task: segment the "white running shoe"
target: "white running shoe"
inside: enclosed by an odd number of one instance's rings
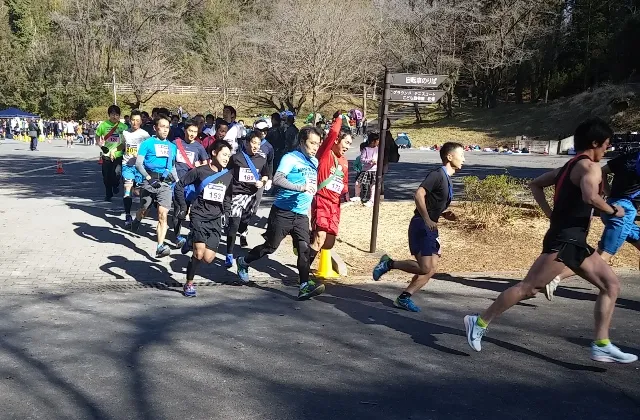
[[[547,300],[552,301],[554,297],[555,290],[556,290],[561,280],[559,276],[556,276],[552,281],[545,286],[544,294],[547,299]]]
[[[353,197],[348,201],[353,202],[361,202],[361,198],[359,197]]]
[[[373,200],[370,200],[364,203],[365,208],[366,207],[369,207],[370,208],[374,206],[374,204]]]
[[[483,336],[486,335],[487,329],[479,327],[476,323],[478,318],[478,315],[468,315],[464,317],[464,321],[468,343],[472,349],[478,352],[482,351],[481,350],[481,341]]]
[[[638,357],[634,354],[622,352],[618,347],[612,344],[603,347],[597,346],[594,342],[591,345],[591,359],[598,362],[611,363],[631,363],[637,361]]]

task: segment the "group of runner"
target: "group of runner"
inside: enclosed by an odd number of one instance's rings
[[[172,226],[175,238],[174,244],[183,254],[192,253],[188,264],[184,295],[188,297],[197,296],[194,279],[198,267],[202,262],[211,263],[215,258],[220,240],[226,230],[227,253],[224,265],[229,268],[236,262],[239,281],[249,283],[249,264],[275,251],[286,236],[291,235],[298,255],[297,265],[300,277],[299,299],[307,299],[324,291],[324,285],[309,278],[310,267],[321,248],[331,249],[338,233],[341,199],[348,202],[348,165],[345,155],[353,142],[350,128],[342,126],[341,113],[337,112],[328,134],[313,126],[304,127],[297,134],[297,149],[277,157],[277,152],[267,140],[268,126],[264,121],[257,121],[251,133],[244,135],[235,123],[235,109],[225,106],[224,120],[205,133],[202,124],[195,119],[184,122],[184,133],[170,141],[171,119],[160,110],[156,113],[152,133],[143,123],[141,112],[133,110],[129,119],[129,126],[120,122],[120,109],[114,105],[108,108],[108,119],[95,130],[103,161],[102,170],[107,202],[119,193],[120,177],[124,182],[125,227],[137,232],[148,210],[155,204],[158,213],[156,258],[169,256],[171,249],[166,242],[169,214],[173,206]],[[251,218],[255,216],[263,191],[278,188],[269,217],[263,244],[250,250],[246,257],[235,258],[234,246],[239,232],[241,245],[247,246],[246,234]],[[135,216],[130,216],[135,192],[140,195],[140,207]],[[189,235],[185,238],[181,233],[182,225],[188,216],[190,223]]]
[[[244,138],[235,133],[231,140],[216,129],[213,138],[203,138],[196,121],[186,121],[183,138],[168,141],[170,119],[162,114],[156,116],[153,136],[141,132],[139,112],[132,112],[130,129],[119,124],[119,108],[112,106],[109,110],[109,125],[99,127],[96,134],[109,164],[102,166],[108,198],[117,193],[118,159],[122,159],[126,225],[135,231],[151,205],[156,203],[158,208],[157,257],[167,256],[172,251],[165,243],[168,214],[173,203],[173,226],[177,245],[184,253],[193,252],[188,263],[184,296],[196,296],[194,278],[199,264],[213,262],[225,228],[227,236],[227,268],[233,265],[236,234],[246,230],[264,189],[277,188],[262,244],[251,249],[246,256],[235,259],[238,277],[242,283],[250,282],[250,264],[276,251],[285,237],[291,235],[296,252],[299,277],[299,300],[308,299],[324,292],[325,285],[310,276],[310,267],[320,250],[333,248],[339,229],[341,203],[348,201],[348,163],[345,155],[353,141],[350,128],[342,126],[341,112],[336,112],[328,135],[313,126],[302,127],[298,134],[298,147],[274,163],[273,149],[265,138],[267,130],[256,128]],[[637,152],[615,158],[602,168],[598,163],[604,156],[614,133],[604,121],[593,117],[576,128],[574,142],[577,155],[562,167],[536,178],[530,185],[534,197],[550,220],[550,227],[543,241],[542,252],[523,281],[501,293],[497,300],[481,314],[464,316],[468,344],[478,352],[489,323],[520,301],[534,296],[542,290],[550,301],[560,280],[576,273],[600,289],[595,306],[595,338],[591,345],[591,358],[595,361],[629,363],[637,361],[637,356],[623,352],[609,341],[609,329],[621,283],[607,262],[626,240],[640,250],[640,229],[634,224],[640,197],[640,165]],[[456,215],[448,209],[453,198],[452,176],[464,165],[464,147],[461,143],[447,142],[440,149],[442,165],[428,174],[415,193],[416,210],[408,229],[408,246],[415,260],[399,261],[385,255],[372,271],[376,281],[393,269],[413,274],[412,283],[393,301],[396,307],[415,312],[420,311],[411,296],[424,287],[435,273],[442,252],[438,231],[439,218],[456,221]],[[600,212],[605,228],[597,255],[586,241],[594,208]],[[131,193],[136,186],[140,190],[141,206],[135,218],[131,218]],[[546,200],[543,189],[553,185],[555,189],[553,210]],[[180,234],[180,227],[188,214],[190,218],[190,231],[187,239]],[[613,186],[609,188],[606,177],[613,173]],[[601,184],[610,198],[603,200]]]

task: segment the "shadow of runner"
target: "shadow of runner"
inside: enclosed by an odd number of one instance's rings
[[[411,336],[414,342],[451,355],[469,357],[468,353],[446,347],[437,343],[437,334],[448,334],[466,337],[465,333],[459,330],[404,316],[395,311],[391,311],[386,308],[382,309],[362,303],[361,299],[365,296],[366,302],[380,302],[386,305],[391,301],[380,296],[374,297],[378,293],[363,291],[355,287],[334,286],[328,289],[326,294],[319,296],[316,300],[332,305],[355,320],[365,324],[382,325],[404,334]]]
[[[452,282],[459,284],[472,287],[499,292],[500,293],[519,282],[520,280],[509,279],[489,277],[485,277],[469,279],[439,273],[432,278]],[[578,291],[576,288],[570,288],[559,286],[554,293],[556,297],[562,297],[576,300],[596,302],[597,294],[594,290],[592,293]],[[616,307],[623,309],[627,309],[640,312],[640,302],[619,297],[616,302]]]
[[[163,266],[159,264],[151,262],[134,260],[130,260],[122,256],[115,255],[107,257],[111,262],[101,265],[100,270],[112,276],[117,279],[126,279],[127,277],[115,273],[113,269],[118,268],[124,271],[130,277],[141,283],[147,284],[150,283],[163,283],[169,286],[175,286],[181,284],[175,280],[173,275]]]
[[[109,243],[122,245],[132,250],[141,256],[152,262],[158,261],[147,252],[138,248],[136,244],[121,233],[122,231],[113,228],[105,227],[96,227],[83,222],[77,222],[72,225],[77,226],[74,231],[77,235],[85,239],[100,243]]]
[[[328,303],[363,324],[369,324],[382,325],[411,336],[415,342],[449,354],[460,356],[469,356],[469,354],[437,344],[437,334],[447,334],[459,336],[462,343],[466,343],[466,333],[461,330],[404,316],[397,312],[379,308],[361,303],[363,295],[368,302],[380,302],[384,304],[390,300],[382,297],[374,298],[378,293],[359,290],[354,287],[339,286],[328,290],[326,294],[315,299]],[[531,356],[569,370],[577,371],[606,372],[606,369],[558,360],[523,347],[485,336],[484,341],[489,342],[505,349]]]

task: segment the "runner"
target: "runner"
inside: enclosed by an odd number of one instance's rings
[[[198,134],[198,127],[196,121],[190,120],[185,123],[184,135],[185,139],[176,138],[174,142],[177,149],[176,163],[175,165],[178,179],[182,179],[193,167],[198,167],[207,163],[209,157],[205,149],[200,143],[196,141]],[[174,189],[173,200],[174,205],[173,228],[176,240],[176,248],[182,248],[186,241],[186,238],[180,234],[181,227],[183,219],[179,218],[177,212],[179,208],[177,200],[177,196],[181,194],[179,191]],[[187,213],[188,209],[189,202],[187,203]]]
[[[486,333],[488,325],[495,318],[525,298],[533,297],[567,266],[598,288],[600,292],[595,304],[595,339],[591,345],[591,359],[600,362],[611,362],[630,363],[638,360],[636,355],[625,353],[611,343],[609,336],[609,329],[620,287],[619,280],[607,263],[586,243],[589,226],[594,208],[613,217],[624,218],[625,209],[618,205],[610,206],[600,195],[600,186],[602,179],[602,172],[598,163],[605,154],[613,133],[609,126],[601,119],[592,118],[579,125],[574,135],[574,145],[577,155],[562,167],[538,177],[530,184],[534,197],[550,220],[550,227],[545,236],[541,254],[533,264],[523,281],[501,293],[495,302],[480,316],[465,315],[464,321],[469,345],[476,351],[481,351],[481,339]],[[554,208],[553,212],[545,198],[543,189],[555,184]]]
[[[238,141],[244,135],[242,126],[236,122],[236,112],[235,108],[229,105],[225,105],[223,109],[223,119],[229,124],[229,128],[227,133],[223,139],[231,144],[232,148],[232,153],[235,154],[238,148]]]
[[[269,128],[268,123],[263,120],[258,120],[254,126],[254,131],[259,135],[261,142],[260,151],[265,155],[267,160],[265,172],[267,174],[268,178],[263,187],[258,189],[254,203],[251,216],[249,219],[257,214],[264,192],[270,190],[272,186],[274,155],[274,150],[271,144],[266,139]],[[240,238],[240,244],[243,248],[248,246],[247,233],[248,235],[248,225],[241,225],[238,231]]]
[[[419,308],[410,297],[427,284],[436,271],[441,252],[441,246],[437,224],[441,216],[448,220],[456,220],[452,212],[447,210],[453,198],[453,190],[451,176],[457,171],[461,169],[464,162],[464,148],[460,143],[446,142],[440,150],[440,155],[443,165],[428,174],[414,195],[416,207],[408,229],[409,249],[415,260],[395,261],[385,254],[373,271],[373,279],[377,281],[386,273],[393,269],[400,270],[414,275],[410,284],[394,301],[394,306],[413,312],[420,312]]]
[[[179,203],[179,217],[185,219],[187,210],[187,199],[184,194],[185,186],[192,185],[196,188],[195,192],[197,196],[193,202],[191,211],[190,242],[194,244],[192,256],[187,266],[186,282],[183,289],[185,297],[193,297],[197,295],[195,286],[193,282],[198,265],[204,260],[208,265],[214,260],[225,223],[225,214],[229,214],[231,203],[231,188],[233,173],[226,169],[231,155],[231,146],[225,140],[214,143],[209,163],[188,172],[176,185],[176,196]],[[183,249],[183,254],[189,251]]]
[[[257,192],[262,188],[269,178],[268,171],[267,157],[262,153],[260,136],[254,130],[240,147],[238,152],[232,156],[229,170],[233,172],[232,197],[231,213],[227,233],[227,254],[224,267],[230,268],[233,264],[236,235],[238,231],[245,231],[252,216]]]
[[[132,110],[130,118],[131,127],[122,133],[122,140],[124,152],[122,171],[122,176],[124,180],[124,192],[123,201],[125,212],[125,228],[130,227],[133,219],[131,215],[132,201],[131,193],[133,188],[141,185],[143,180],[142,176],[135,167],[139,147],[142,142],[149,138],[149,134],[141,128],[142,124],[141,112],[138,110]]]
[[[311,224],[313,231],[309,254],[309,264],[311,265],[322,248],[332,250],[337,236],[340,219],[340,205],[341,197],[348,196],[348,161],[345,155],[350,148],[353,140],[350,132],[342,130],[342,120],[339,112],[335,112],[332,126],[327,136],[318,150],[317,157],[319,161],[318,168],[318,191],[312,202],[311,211]],[[347,197],[344,201],[349,201]]]
[[[119,193],[120,178],[122,169],[122,157],[123,155],[120,135],[129,127],[120,122],[121,111],[117,105],[110,105],[107,111],[109,119],[101,123],[96,130],[97,143],[102,152],[102,172],[105,189],[105,201],[111,201],[112,197]]]
[[[201,143],[210,156],[210,149],[215,142],[219,140],[223,140],[226,135],[228,131],[228,124],[225,120],[220,120],[216,122],[216,127],[215,132],[213,136],[208,136],[201,141]]]
[[[621,155],[609,161],[602,169],[605,190],[608,194],[607,204],[623,207],[625,213],[623,217],[611,217],[605,214],[601,214],[601,218],[605,227],[597,251],[604,261],[608,263],[626,241],[640,250],[640,228],[635,223],[638,206],[640,206],[640,152],[637,151]],[[576,274],[567,267],[562,273],[554,278],[545,288],[544,294],[548,300],[552,301],[556,289],[560,281]],[[614,175],[613,182],[610,187],[606,177],[610,174]]]
[[[178,178],[174,164],[176,157],[177,149],[175,145],[167,140],[170,124],[167,116],[162,115],[156,118],[154,130],[156,134],[140,144],[136,161],[136,167],[142,176],[144,180],[141,186],[141,207],[131,225],[132,231],[137,231],[143,218],[154,201],[158,204],[157,244],[156,257],[164,257],[170,255],[170,249],[164,242],[168,228],[167,221],[168,214],[172,201],[172,195],[171,184]]]
[[[279,188],[269,216],[267,229],[264,235],[265,243],[252,249],[246,258],[240,257],[237,260],[238,275],[243,282],[249,282],[248,265],[263,257],[276,251],[282,241],[287,235],[291,235],[298,253],[297,266],[299,272],[300,282],[298,298],[302,300],[310,298],[323,292],[325,287],[309,279],[309,221],[308,214],[312,199],[317,189],[317,168],[318,162],[315,155],[320,145],[320,133],[317,128],[308,126],[301,129],[299,134],[300,142],[300,149],[289,153],[284,156],[274,176],[273,185]]]

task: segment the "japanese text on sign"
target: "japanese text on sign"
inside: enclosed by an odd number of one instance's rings
[[[392,88],[390,91],[390,100],[393,101],[414,102],[435,103],[441,99],[445,92],[443,91],[435,91],[413,90],[396,89]]]

